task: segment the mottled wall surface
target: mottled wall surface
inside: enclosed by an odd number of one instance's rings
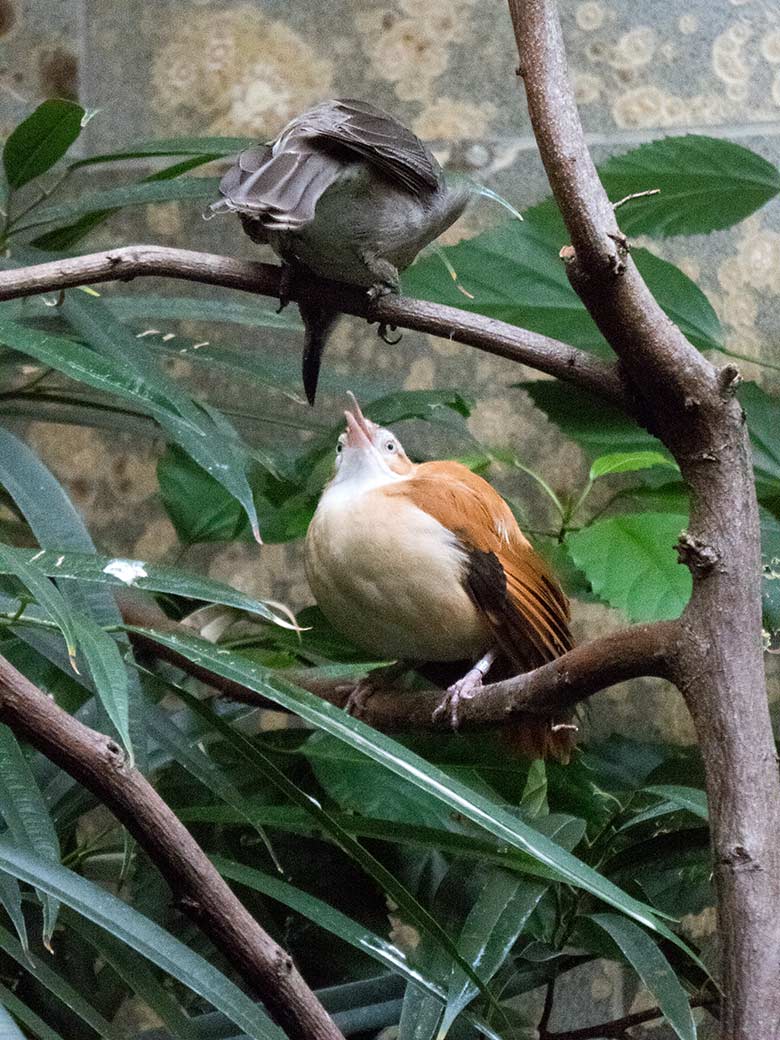
[[[440,158],[476,174],[522,208],[547,193],[515,70],[516,58],[507,11],[501,0],[296,0],[154,0],[0,0],[0,127],[5,133],[35,100],[54,94],[100,109],[80,146],[90,151],[108,150],[133,139],[182,134],[270,134],[307,105],[326,96],[361,96],[396,114],[436,146]],[[780,6],[776,0],[561,0],[566,38],[582,116],[597,160],[665,134],[695,130],[740,141],[776,163],[780,161]],[[475,435],[495,446],[510,444],[560,491],[581,485],[586,470],[581,456],[510,383],[533,374],[446,341],[409,334],[393,349],[382,347],[369,328],[348,319],[339,328],[329,355],[329,368],[352,386],[369,374],[391,387],[424,388],[465,385],[479,402],[471,423]],[[171,559],[176,552],[174,533],[157,500],[153,465],[161,446],[99,431],[36,424],[28,438],[69,486],[104,548],[152,559]],[[725,345],[738,354],[780,364],[780,203],[774,202],[732,231],[653,244],[655,251],[679,264],[703,287],[724,326]],[[92,235],[92,247],[142,240],[249,254],[249,247],[226,222],[201,223],[195,206],[159,205],[111,221]],[[689,741],[691,728],[678,696],[652,681],[596,697],[585,723],[597,736],[615,730]],[[300,605],[308,600],[297,546],[192,550],[187,560],[217,576]],[[531,482],[500,473],[496,480],[526,502],[531,522],[543,527],[550,519]],[[578,633],[618,626],[621,618],[603,607],[583,606],[575,610]],[[222,327],[211,338],[252,349],[298,350],[297,338],[274,344]],[[498,219],[484,202],[448,233],[451,241]],[[743,375],[779,392],[780,371],[745,362]],[[334,421],[342,402],[331,392],[318,405],[322,425]],[[251,411],[239,388],[225,386],[223,398],[239,411]],[[606,1000],[618,983],[591,978]]]

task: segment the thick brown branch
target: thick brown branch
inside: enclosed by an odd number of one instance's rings
[[[550,716],[564,712],[595,693],[617,683],[641,676],[666,677],[669,672],[669,663],[676,651],[678,632],[677,622],[658,622],[633,627],[578,646],[563,656],[530,672],[485,686],[477,697],[463,702],[459,709],[461,728],[466,729],[497,725],[527,714]],[[445,694],[434,688],[407,692],[389,684],[386,688],[379,687],[367,701],[360,718],[378,730],[389,731],[400,729],[449,729],[449,716],[432,717]],[[230,699],[266,707],[275,706],[243,686],[196,665],[169,647],[155,642],[153,635],[131,630],[132,643],[144,653],[175,665]],[[324,680],[291,671],[289,678],[323,699],[340,706],[345,704],[354,684],[338,678]],[[148,624],[150,618],[144,607],[133,609],[122,604],[125,621],[132,624]],[[183,627],[175,621],[154,619],[155,629],[171,634]]]
[[[629,403],[616,366],[559,341],[500,321],[445,306],[391,295],[371,303],[363,290],[335,282],[311,280],[302,287],[292,286],[293,299],[298,292],[333,303],[345,313],[394,326],[437,335],[534,368],[571,383],[627,408]],[[148,245],[137,245],[0,272],[0,300],[8,300],[77,286],[116,280],[128,281],[141,276],[164,276],[275,297],[279,296],[280,268],[273,265],[187,250]]]
[[[343,1037],[298,972],[291,958],[263,929],[239,901],[194,839],[145,778],[127,765],[123,752],[112,739],[88,728],[62,710],[5,659],[0,656],[0,720],[96,795],[123,823],[149,855],[171,887],[183,912],[195,921],[257,995],[289,1036],[298,1040],[343,1040]]]
[[[529,111],[549,179],[573,244],[563,252],[571,282],[618,357],[642,422],[655,432],[674,455],[691,493],[690,525],[681,553],[693,576],[693,594],[681,621],[679,647],[672,661],[672,677],[684,695],[695,724],[705,767],[717,888],[724,998],[721,1034],[724,1040],[780,1039],[780,919],[775,911],[780,899],[780,793],[761,653],[760,540],[750,446],[742,412],[734,396],[735,371],[719,375],[664,314],[638,274],[587,149],[567,73],[561,28],[554,0],[508,0],[525,81]]]

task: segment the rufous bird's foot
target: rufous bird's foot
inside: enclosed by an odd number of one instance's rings
[[[459,680],[449,687],[445,697],[433,713],[433,720],[437,721],[448,716],[453,729],[457,730],[460,725],[460,707],[463,701],[469,700],[476,696],[483,685],[483,673],[480,668],[474,667]]]
[[[358,682],[352,689],[344,705],[344,710],[355,717],[360,719],[365,713],[367,705],[370,698],[381,689],[390,685],[410,669],[408,662],[400,661],[393,664],[376,668],[362,678]]]

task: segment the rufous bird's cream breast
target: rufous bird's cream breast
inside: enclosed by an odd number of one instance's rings
[[[386,495],[381,485],[361,488],[335,484],[324,493],[308,532],[305,550],[306,574],[317,603],[334,626],[362,648],[381,659],[403,659],[411,661],[444,661],[479,657],[491,641],[490,632],[464,588],[463,579],[467,561],[452,532],[401,494]]]

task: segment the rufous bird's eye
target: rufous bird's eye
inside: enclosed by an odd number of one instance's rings
[[[396,442],[392,441],[386,442],[385,446],[385,450],[389,452],[395,452],[397,447]]]

